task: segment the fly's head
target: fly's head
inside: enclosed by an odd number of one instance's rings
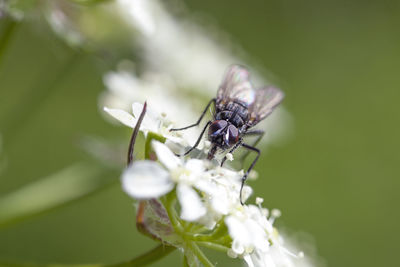
[[[220,148],[225,149],[226,149],[232,146],[238,142],[239,138],[239,131],[234,125],[229,122],[225,120],[216,120],[210,125],[208,133],[208,137],[210,142]]]

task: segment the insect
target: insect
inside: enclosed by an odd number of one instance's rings
[[[186,127],[170,129],[173,131],[178,131],[188,129],[199,125],[209,107],[213,104],[214,108],[213,115],[213,119],[207,122],[195,144],[187,151],[182,155],[187,155],[198,146],[205,132],[208,127],[208,139],[212,145],[208,154],[208,159],[212,160],[218,150],[225,151],[229,149],[229,153],[233,153],[237,148],[242,147],[250,151],[257,153],[257,155],[245,173],[241,180],[240,197],[240,201],[243,205],[242,198],[242,190],[247,177],[259,158],[261,151],[255,146],[264,134],[263,130],[251,129],[269,115],[284,97],[284,93],[279,89],[272,87],[264,87],[256,90],[252,85],[249,79],[249,71],[245,68],[239,65],[232,65],[228,70],[217,92],[216,98],[211,99],[205,108],[197,122]],[[247,136],[259,136],[253,145],[246,144],[243,139]],[[227,158],[226,155],[221,162],[222,167]]]

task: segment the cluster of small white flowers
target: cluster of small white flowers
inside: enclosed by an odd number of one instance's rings
[[[134,74],[133,67],[130,62],[125,61],[120,64],[120,70],[111,72],[104,75],[104,82],[108,90],[102,94],[100,103],[101,105],[124,110],[130,110],[131,103],[135,101],[147,101],[154,111],[160,114],[167,112],[171,118],[179,118],[180,122],[189,124],[196,120],[198,115],[193,112],[192,103],[188,103],[188,100],[175,91],[176,85],[168,76],[160,73],[147,73],[143,74],[139,77]],[[193,132],[184,133],[191,142],[195,142],[196,138]],[[170,126],[173,121],[169,121]]]
[[[141,125],[140,129],[146,136],[150,131],[163,136],[167,139],[166,144],[153,140],[152,147],[159,161],[142,160],[133,162],[124,172],[122,176],[122,183],[124,191],[133,198],[143,200],[161,197],[175,189],[180,206],[180,218],[186,221],[199,223],[213,230],[217,222],[223,219],[228,229],[232,242],[231,248],[228,252],[229,257],[242,257],[249,266],[293,266],[293,261],[297,256],[287,251],[282,245],[282,238],[273,226],[274,219],[280,216],[279,210],[272,210],[270,216],[267,209],[261,207],[263,200],[257,197],[256,205],[241,205],[239,195],[242,173],[214,165],[206,159],[183,158],[175,156],[167,144],[172,142],[176,145],[188,142],[183,136],[179,136],[176,132],[170,132],[171,123],[166,116],[157,115],[150,107]],[[123,110],[104,108],[107,112],[127,126],[134,128],[143,106],[135,102],[133,106],[133,116]],[[242,197],[245,201],[252,193],[251,187],[245,185],[243,191]]]
[[[148,110],[144,119],[142,122],[140,130],[147,136],[147,132],[153,132],[165,137],[169,141],[175,144],[179,144],[186,147],[192,144],[196,137],[193,133],[187,132],[175,132],[170,130],[174,125],[173,121],[166,117],[165,113],[159,113],[153,109]],[[141,112],[143,108],[143,105],[139,103],[133,103],[132,108],[132,115],[123,109],[118,109],[105,107],[104,109],[105,111],[128,127],[134,128],[136,124]]]
[[[153,141],[153,148],[161,164],[153,161],[137,161],[125,171],[122,177],[123,187],[126,192],[133,197],[139,199],[143,199],[156,198],[169,192],[176,186],[176,192],[181,208],[181,219],[193,222],[200,222],[211,228],[225,215],[228,215],[233,208],[240,206],[239,195],[241,177],[239,173],[224,168],[212,167],[207,161],[198,159],[183,159],[179,158],[165,145],[157,141]],[[244,199],[250,195],[251,191],[250,187],[246,186],[244,190]],[[200,191],[203,195],[199,195],[196,190]],[[157,170],[157,175],[154,175],[154,170]]]

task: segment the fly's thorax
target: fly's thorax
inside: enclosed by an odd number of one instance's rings
[[[217,120],[225,120],[229,122],[235,126],[236,128],[240,128],[248,122],[249,118],[249,113],[248,108],[246,104],[239,101],[231,101],[225,104],[220,104],[217,108],[215,116],[216,121]]]

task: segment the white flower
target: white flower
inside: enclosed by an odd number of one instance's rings
[[[269,247],[269,243],[268,239],[273,230],[273,227],[263,214],[262,210],[253,205],[245,205],[225,218],[225,222],[228,228],[233,241],[232,244],[232,251],[239,255],[252,253],[254,250],[266,252]]]
[[[171,128],[173,128],[173,123],[165,116],[159,114],[155,112],[150,108],[148,108],[145,115],[140,127],[140,131],[141,131],[147,136],[148,132],[156,133],[168,139],[169,141],[183,145],[188,145],[189,141],[182,136],[179,132],[170,131]],[[143,108],[143,105],[139,103],[132,103],[132,112],[133,116],[127,112],[123,110],[119,109],[115,109],[104,107],[104,111],[105,111],[125,125],[132,128],[136,126],[137,121]]]
[[[126,193],[136,198],[141,199],[145,199],[156,198],[161,196],[167,193],[173,189],[174,184],[169,178],[169,173],[159,165],[155,164],[151,161],[141,161],[135,162],[131,166],[126,169],[122,176],[122,186]],[[148,172],[148,169],[152,169],[152,173]]]
[[[156,198],[171,191],[175,183],[177,188],[176,191],[179,202],[181,206],[181,218],[188,221],[197,221],[212,228],[222,215],[227,215],[234,208],[241,206],[239,199],[240,181],[240,173],[223,168],[210,166],[208,161],[196,159],[190,159],[186,160],[176,157],[170,149],[164,144],[157,141],[153,141],[152,145],[160,162],[164,168],[157,162],[141,161],[137,161],[125,171],[122,177],[124,190],[132,197],[140,199]],[[251,193],[250,187],[245,186],[243,192],[243,199],[246,199]],[[201,192],[200,196],[197,191]]]
[[[268,219],[268,211],[260,206],[264,199],[257,198],[258,207],[254,205],[246,205],[232,213],[224,219],[231,237],[233,241],[231,249],[228,253],[229,256],[234,257],[240,256],[244,258],[249,267],[292,267],[297,266],[297,260],[302,257],[302,253],[295,255],[283,246],[283,239],[272,225],[276,217],[281,215],[279,210],[272,210],[271,215]],[[307,262],[302,262],[302,266],[312,266]]]
[[[132,102],[143,102],[147,101],[148,105],[153,113],[160,114],[168,114],[170,118],[179,118],[180,124],[184,126],[191,124],[197,120],[200,115],[193,110],[193,101],[189,101],[176,91],[176,86],[172,80],[165,75],[152,73],[144,73],[139,77],[135,75],[129,62],[124,62],[121,66],[120,70],[113,72],[108,72],[103,79],[108,91],[104,92],[100,100],[102,106],[106,106],[113,108],[125,110],[129,110]],[[194,144],[198,136],[197,131],[189,130],[180,133],[188,140],[190,144]]]

